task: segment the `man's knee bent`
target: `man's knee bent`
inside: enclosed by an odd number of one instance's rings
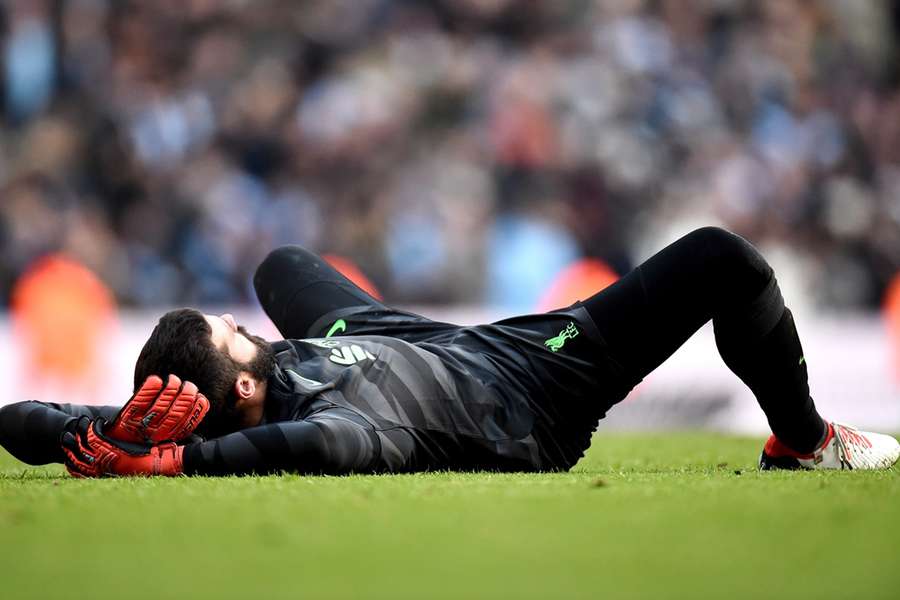
[[[690,234],[714,266],[709,276],[715,278],[717,288],[722,291],[721,302],[716,319],[717,333],[726,329],[741,332],[740,336],[746,339],[760,337],[768,333],[782,317],[786,307],[772,269],[758,250],[742,237],[717,227],[705,227]]]
[[[722,228],[709,226],[695,230],[687,236],[696,247],[696,251],[708,261],[713,274],[724,283],[733,281],[739,285],[762,288],[774,278],[774,271],[757,249],[744,238]]]
[[[256,294],[264,308],[268,305],[277,301],[277,290],[284,290],[286,281],[293,281],[298,284],[304,279],[304,275],[311,274],[322,267],[318,264],[322,261],[318,256],[298,246],[289,245],[280,247],[270,252],[257,268],[253,280]]]

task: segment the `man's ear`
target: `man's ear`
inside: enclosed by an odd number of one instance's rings
[[[246,400],[250,398],[255,394],[257,383],[250,373],[245,371],[241,371],[235,383],[235,391],[238,401]]]

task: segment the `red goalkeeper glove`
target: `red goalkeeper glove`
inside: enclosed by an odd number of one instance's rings
[[[141,387],[123,407],[113,422],[105,430],[106,436],[114,440],[142,444],[158,444],[165,441],[180,441],[191,435],[210,409],[210,403],[194,384],[188,381],[182,382],[176,375],[170,375],[165,387],[160,377],[153,375],[147,378]]]
[[[103,430],[106,421],[101,418],[92,420],[87,417],[81,417],[61,435],[61,445],[66,458],[65,463],[70,474],[75,477],[134,476],[166,475],[171,476],[183,474],[183,447],[171,442],[155,445],[145,445],[116,441],[104,435]]]

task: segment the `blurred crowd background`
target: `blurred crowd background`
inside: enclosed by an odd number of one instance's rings
[[[476,303],[527,309],[562,267],[581,257],[599,258],[620,274],[693,225],[724,224],[765,249],[784,249],[816,303],[829,308],[878,307],[900,264],[900,2],[881,0],[564,0],[549,2],[507,0],[156,0],[7,0],[0,5],[0,97],[0,302],[8,304],[15,280],[39,257],[58,251],[91,268],[125,306],[236,304],[252,301],[251,275],[258,262],[275,246],[291,242],[346,257],[360,266],[391,303]]]

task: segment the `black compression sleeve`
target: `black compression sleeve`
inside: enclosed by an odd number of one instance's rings
[[[208,441],[189,444],[184,449],[184,472],[189,475],[222,475],[263,474],[281,471],[336,474],[371,471],[380,449],[380,443],[374,431],[355,422],[341,418],[321,418],[317,415],[316,419],[264,425],[243,430]]]
[[[63,457],[59,444],[59,437],[68,422],[80,416],[103,417],[109,420],[114,419],[120,407],[44,403],[35,401],[27,401],[8,405],[0,409],[0,444],[16,458],[28,464],[37,465],[63,461]]]

